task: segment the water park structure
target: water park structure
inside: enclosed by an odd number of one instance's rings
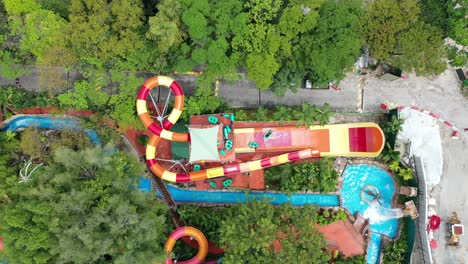
[[[306,127],[288,126],[253,127],[236,127],[235,116],[231,114],[214,114],[201,117],[202,121],[188,127],[190,133],[181,133],[169,131],[181,115],[184,104],[184,95],[181,87],[175,80],[164,76],[158,76],[147,80],[142,86],[137,96],[136,104],[138,116],[146,128],[152,133],[146,148],[146,162],[151,171],[157,176],[166,181],[178,183],[198,181],[258,170],[298,160],[331,156],[358,157],[375,157],[381,153],[385,143],[384,133],[376,123],[359,123],[349,124],[319,125]],[[157,146],[162,138],[170,141],[189,142],[190,146],[190,158],[182,172],[173,172],[160,165],[156,153]],[[151,90],[158,86],[164,86],[169,88],[174,94],[175,98],[174,106],[169,115],[165,114],[168,104],[169,97],[161,111],[151,95]],[[194,190],[174,190],[170,193],[179,192],[178,197],[184,197],[189,201],[201,201],[196,198],[213,196],[209,194],[196,195]],[[258,153],[267,154],[265,158],[240,163],[235,156],[243,153]],[[191,260],[181,263],[194,263],[207,250],[205,241],[199,244],[199,254]],[[170,254],[175,237],[170,237],[166,246],[167,259],[166,263],[173,263]],[[217,163],[221,165],[202,170],[199,164],[207,161]],[[148,102],[153,102],[153,107],[158,116],[154,116],[148,111]],[[380,235],[371,238],[375,241],[372,247],[380,247]],[[219,199],[225,201],[221,196],[237,196],[232,193],[217,194]],[[337,196],[335,202],[331,202],[328,206],[339,206]],[[372,258],[378,258],[380,250],[378,250]],[[181,238],[183,231],[177,231]],[[197,240],[202,239],[197,232]],[[292,197],[288,197],[283,202],[288,201]],[[242,200],[238,195],[235,199]]]
[[[206,125],[189,126],[190,133],[181,133],[171,132],[170,128],[175,124],[181,115],[184,103],[184,97],[182,89],[176,81],[168,77],[160,76],[151,78],[144,83],[137,96],[137,113],[146,128],[153,133],[146,148],[146,162],[153,172],[164,180],[171,182],[187,182],[214,178],[261,169],[301,159],[329,156],[376,157],[383,148],[385,140],[382,130],[374,123],[341,124],[320,126],[300,127],[235,128],[235,117],[231,114],[208,115]],[[234,161],[236,153],[269,152],[287,152],[287,153],[255,161],[212,168],[205,170],[198,170],[196,165],[193,172],[175,173],[165,169],[159,165],[156,156],[156,147],[161,138],[173,141],[190,142],[190,163],[205,161]],[[161,114],[156,118],[161,124],[155,123],[152,119],[147,107],[148,96],[153,88],[159,85],[165,86],[171,89],[175,96],[174,108],[163,122]],[[160,108],[155,105],[155,109]]]
[[[205,116],[196,116],[201,122],[189,128],[189,134],[169,132],[173,123],[168,123],[163,110],[155,121],[150,118],[151,123],[147,122],[146,127],[160,133],[152,135],[147,146],[146,155],[147,164],[155,174],[163,179],[172,179],[172,182],[187,182],[196,179],[210,179],[238,173],[247,172],[302,159],[307,161],[309,157],[319,158],[325,156],[374,157],[379,154],[385,141],[382,131],[375,123],[344,124],[306,127],[289,126],[253,127],[238,127],[232,114],[216,114]],[[398,225],[396,218],[402,217],[393,213],[391,206],[394,188],[387,188],[394,185],[392,178],[383,170],[368,165],[350,165],[345,171],[343,185],[339,194],[317,194],[301,193],[285,194],[265,191],[261,192],[221,191],[204,191],[179,188],[173,185],[167,185],[170,194],[176,202],[232,204],[254,198],[267,198],[274,204],[282,204],[288,202],[295,206],[302,206],[306,204],[317,204],[324,207],[344,207],[352,214],[357,213],[376,219],[370,219],[370,228],[371,234],[367,252],[367,263],[371,264],[378,263],[382,234],[394,239]],[[69,117],[60,117],[40,115],[18,115],[3,122],[1,130],[17,131],[27,127],[34,127],[44,129],[68,129],[82,131],[96,144],[100,141],[92,132],[81,128],[78,121]],[[189,171],[173,172],[158,164],[155,147],[161,138],[171,138],[190,142],[191,160],[187,162]],[[192,242],[199,250],[199,254],[187,262],[177,263],[200,263],[205,251],[210,253],[213,243],[189,228],[176,229],[166,245],[167,263],[173,263],[170,254],[172,249],[170,241],[174,241],[189,236],[193,238]],[[375,208],[370,198],[364,195],[368,203],[362,206],[363,190],[370,190],[380,197],[376,200],[381,207]],[[236,157],[250,153],[261,153],[264,158],[240,163]],[[158,84],[181,88],[174,80],[166,77],[156,79]],[[148,179],[142,178],[139,188],[147,192],[152,189]],[[203,170],[197,165],[203,161],[219,165]],[[140,91],[138,100],[142,100],[142,91],[149,96],[147,81]],[[144,108],[139,110],[140,118],[146,114],[148,110]],[[181,116],[177,110],[170,119],[175,122],[174,116]],[[141,108],[147,104],[146,98],[143,103],[137,101]],[[184,96],[180,89],[177,96]],[[183,109],[183,100],[178,106]],[[387,215],[387,219],[382,219],[381,215]],[[159,191],[156,196],[162,196]]]

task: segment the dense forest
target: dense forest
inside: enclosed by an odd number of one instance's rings
[[[314,85],[320,86],[334,80],[342,80],[345,71],[353,65],[359,55],[366,51],[379,62],[389,63],[403,70],[425,75],[439,74],[446,68],[446,55],[456,64],[466,64],[466,53],[444,45],[444,38],[449,37],[462,46],[468,45],[468,39],[466,15],[467,0],[450,1],[446,0],[377,0],[373,1],[351,0],[336,1],[326,0],[235,0],[218,1],[198,0],[62,0],[3,0],[0,10],[0,62],[3,76],[12,78],[22,73],[18,64],[30,65],[58,66],[79,71],[93,86],[103,86],[111,82],[118,83],[110,73],[122,71],[147,71],[158,74],[189,71],[197,69],[204,73],[199,78],[201,83],[206,85],[218,78],[235,79],[239,72],[246,72],[248,77],[261,89],[271,89],[281,96],[288,89],[297,89],[305,78],[313,81]],[[53,73],[45,72],[49,78],[53,78]],[[57,93],[62,92],[58,83]]]

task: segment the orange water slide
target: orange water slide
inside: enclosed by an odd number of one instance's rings
[[[262,169],[301,159],[305,159],[313,157],[334,156],[365,157],[376,157],[383,148],[385,139],[382,130],[374,123],[341,124],[320,126],[302,127],[239,128],[234,129],[233,145],[236,153],[286,151],[287,153],[272,157],[236,164],[183,173],[174,173],[160,166],[156,157],[156,147],[161,138],[173,141],[190,141],[190,133],[174,133],[169,130],[176,123],[182,112],[184,104],[183,90],[175,80],[164,76],[158,76],[148,79],[142,86],[137,96],[136,106],[138,115],[145,127],[153,133],[148,143],[146,151],[146,160],[149,167],[156,175],[167,181],[174,182],[186,182],[202,180]],[[153,88],[159,85],[166,86],[174,93],[175,97],[174,107],[164,123],[158,124],[153,121],[146,106],[148,96]]]
[[[234,130],[234,148],[236,153],[266,152],[283,151],[296,151],[306,149],[313,149],[319,151],[321,156],[375,157],[380,153],[383,148],[385,141],[383,133],[379,126],[374,123],[354,123],[350,124],[338,124],[321,126],[299,127],[275,127],[253,128],[238,128]],[[253,149],[248,143],[254,142],[259,146]]]

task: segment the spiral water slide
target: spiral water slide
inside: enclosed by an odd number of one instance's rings
[[[167,170],[158,164],[156,157],[156,147],[162,138],[172,141],[185,142],[190,142],[190,134],[171,132],[171,128],[178,120],[182,112],[184,104],[184,93],[178,82],[169,77],[157,76],[147,80],[142,86],[138,94],[136,103],[138,116],[146,128],[152,132],[146,150],[146,161],[151,170],[158,176],[169,182],[186,182],[202,180],[262,169],[301,159],[305,159],[313,157],[336,156],[363,157],[376,157],[384,147],[384,136],[382,131],[376,123],[337,124],[333,125],[301,127],[238,128],[234,130],[234,149],[236,153],[288,151],[288,153],[259,160],[255,160],[243,163],[217,167],[204,170],[185,173],[175,173]],[[166,86],[174,93],[175,101],[172,111],[164,121],[159,124],[155,123],[148,112],[147,103],[147,98],[153,88],[159,86]],[[259,147],[253,148],[248,145],[253,141],[257,143]],[[269,138],[264,137],[266,133],[272,134]]]
[[[204,260],[208,253],[208,243],[206,238],[202,232],[197,229],[193,227],[187,226],[183,226],[185,227],[180,227],[173,231],[169,236],[164,246],[165,251],[166,255],[170,255],[177,240],[184,237],[192,237],[198,243],[199,249],[198,253],[191,259],[186,261],[178,262],[176,263],[183,264],[196,264],[200,263]],[[171,258],[166,258],[166,264],[174,264]]]

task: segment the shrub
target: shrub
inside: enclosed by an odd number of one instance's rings
[[[142,146],[146,146],[149,140],[149,137],[147,135],[143,134],[142,134],[138,136],[137,139],[137,143]]]
[[[318,216],[317,220],[317,224],[322,225],[328,225],[338,221],[343,221],[347,219],[348,217],[345,211],[340,210],[336,211],[328,210],[323,210]]]
[[[447,53],[449,61],[450,64],[455,67],[461,67],[468,66],[468,52],[463,50],[458,50],[458,49],[454,47],[450,47],[448,48],[447,49]]]
[[[338,174],[334,169],[333,164],[333,158],[323,158],[316,162],[307,162],[299,164],[286,164],[265,169],[266,178],[265,179],[269,189],[283,191],[288,193],[301,191],[328,192],[332,192],[336,190]]]

